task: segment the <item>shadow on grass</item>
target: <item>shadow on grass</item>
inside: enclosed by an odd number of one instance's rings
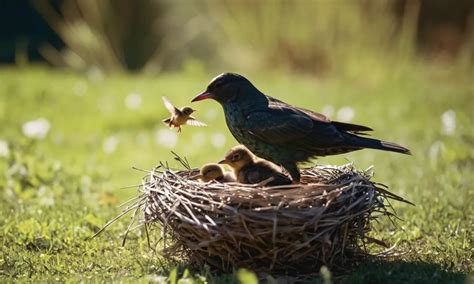
[[[452,283],[472,283],[472,276],[465,272],[457,272],[446,270],[442,266],[435,264],[423,262],[410,262],[398,260],[388,260],[372,259],[370,260],[362,261],[355,269],[349,272],[344,268],[345,272],[332,270],[332,275],[328,277],[317,276],[318,272],[313,271],[313,276],[310,276],[305,273],[301,274],[301,271],[289,271],[285,273],[281,273],[263,272],[254,274],[260,281],[260,283],[304,283],[321,284],[325,283],[358,284],[373,284],[424,283],[434,284],[439,283],[447,284]],[[211,283],[221,284],[222,283],[242,283],[238,275],[239,273],[237,269],[233,272],[220,272],[194,267],[191,270],[193,274],[197,273],[204,276]],[[182,275],[184,269],[192,267],[188,264],[183,263],[177,265],[178,275]],[[171,274],[165,268],[165,275]]]
[[[421,262],[408,262],[397,260],[392,261],[380,260],[375,261],[371,260],[361,264],[358,268],[349,275],[343,278],[342,283],[362,283],[366,284],[375,283],[382,283],[384,284],[393,283],[467,283],[468,275],[467,273],[449,271],[436,264]]]

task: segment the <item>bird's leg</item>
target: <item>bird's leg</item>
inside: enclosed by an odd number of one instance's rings
[[[181,133],[181,126],[178,126],[178,133]]]

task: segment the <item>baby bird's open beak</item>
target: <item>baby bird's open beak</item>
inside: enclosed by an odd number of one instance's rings
[[[211,92],[205,91],[201,93],[200,94],[193,98],[191,102],[195,102],[211,98],[213,98],[213,94]]]

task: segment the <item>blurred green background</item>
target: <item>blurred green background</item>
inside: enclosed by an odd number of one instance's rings
[[[349,283],[408,282],[463,283],[473,271],[473,250],[474,212],[473,208],[474,132],[474,3],[468,0],[316,1],[257,0],[225,1],[117,0],[7,1],[0,2],[0,179],[0,279],[85,280],[132,279],[136,281],[165,281],[163,277],[173,277],[175,263],[164,260],[149,247],[141,229],[132,232],[125,247],[121,247],[121,235],[128,224],[128,217],[119,221],[97,239],[86,240],[108,220],[120,212],[119,204],[138,193],[134,188],[119,188],[140,184],[143,172],[132,170],[132,166],[147,170],[164,160],[177,167],[170,150],[187,157],[193,167],[221,159],[227,149],[236,144],[225,125],[222,110],[218,104],[206,101],[192,106],[198,109],[196,117],[210,125],[205,128],[185,127],[180,135],[160,123],[168,114],[162,104],[161,96],[166,96],[178,106],[190,104],[191,98],[204,89],[211,78],[227,70],[244,74],[263,92],[292,104],[324,113],[332,119],[367,125],[375,129],[374,136],[399,143],[413,150],[411,157],[369,150],[315,160],[321,164],[342,164],[352,160],[361,170],[374,165],[375,180],[388,185],[393,192],[415,203],[416,207],[393,204],[402,220],[397,228],[387,222],[376,226],[375,237],[394,243],[403,255],[391,259],[362,261],[354,271],[333,277]],[[203,268],[187,274],[179,270],[178,277],[197,282],[228,282],[240,276],[211,273]]]

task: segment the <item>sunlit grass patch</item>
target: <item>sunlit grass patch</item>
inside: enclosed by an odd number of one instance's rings
[[[199,117],[210,126],[205,128],[183,128],[181,135],[170,131],[160,121],[168,115],[162,105],[161,96],[169,96],[179,107],[190,103],[190,99],[203,89],[213,74],[185,72],[154,77],[117,75],[109,77],[94,77],[33,67],[26,69],[0,69],[0,170],[0,242],[0,278],[78,279],[91,277],[101,279],[143,278],[147,275],[169,277],[172,264],[163,260],[149,248],[142,230],[131,232],[125,247],[120,247],[128,219],[118,222],[97,239],[86,240],[121,210],[116,206],[137,193],[134,188],[118,189],[140,183],[142,173],[132,170],[132,166],[149,170],[161,160],[175,166],[171,149],[186,156],[193,167],[221,159],[227,149],[237,144],[226,128],[220,106],[212,101],[197,105]],[[411,149],[412,157],[366,150],[346,155],[317,159],[318,164],[345,164],[349,158],[359,169],[375,165],[375,180],[388,185],[393,192],[415,203],[417,207],[394,205],[402,220],[397,231],[381,223],[378,237],[408,252],[393,262],[378,263],[375,270],[371,264],[362,265],[349,279],[397,279],[401,282],[436,274],[432,282],[459,282],[472,268],[473,250],[473,204],[474,137],[472,109],[474,93],[469,74],[422,68],[414,64],[395,74],[386,69],[378,78],[359,76],[317,78],[280,73],[247,74],[264,93],[296,105],[319,111],[331,105],[333,119],[350,109],[352,122],[368,125],[375,129],[374,136],[399,143]],[[40,139],[29,138],[22,129],[25,123],[42,119],[48,120],[49,128]],[[186,277],[196,279],[198,274],[214,281],[235,279],[235,275],[214,275],[204,269],[200,271],[190,271]],[[176,137],[172,148],[164,144],[163,136]],[[177,271],[177,279],[183,276],[185,263]],[[136,93],[142,99],[138,104]]]

